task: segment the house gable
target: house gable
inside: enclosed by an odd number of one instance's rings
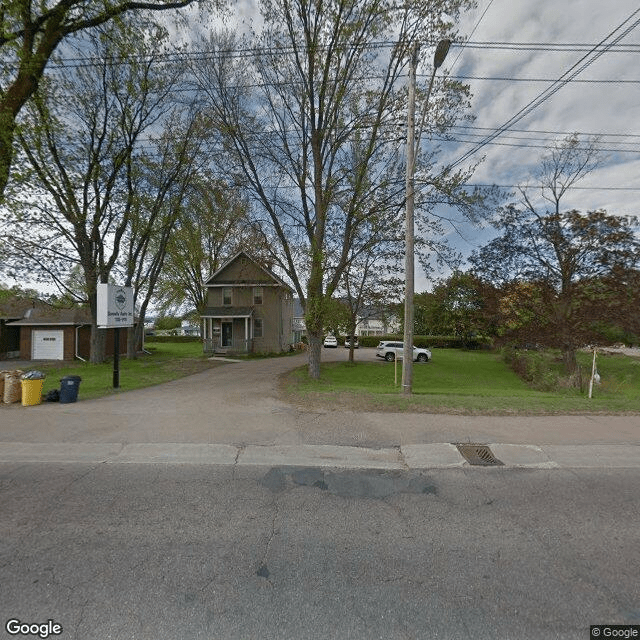
[[[262,266],[244,252],[239,252],[210,277],[206,283],[206,287],[225,286],[245,286],[249,285],[264,286],[280,286],[290,289],[285,283],[268,269]]]

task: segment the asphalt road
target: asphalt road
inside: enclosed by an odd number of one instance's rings
[[[513,640],[588,639],[590,624],[640,624],[639,470],[564,470],[462,469],[419,472],[170,465],[99,465],[1,464],[0,469],[0,607],[3,627],[0,637],[13,637],[3,628],[7,620],[61,625],[63,640],[266,639],[444,639]]]
[[[0,406],[0,637],[15,637],[5,627],[48,623],[59,635],[40,630],[39,636],[83,640],[310,638],[541,639],[589,638],[589,624],[640,624],[639,531],[640,519],[640,416],[473,417],[336,411],[289,405],[278,396],[278,374],[305,360],[303,356],[231,364],[156,387],[72,405]],[[469,468],[450,442],[488,441],[507,467]],[[325,353],[326,358],[345,358],[345,349]]]

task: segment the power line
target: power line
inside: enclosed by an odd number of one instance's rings
[[[640,44],[617,44],[605,45],[601,42],[596,44],[580,43],[559,43],[480,41],[468,40],[450,43],[452,48],[468,49],[524,51],[627,53],[640,53]],[[119,64],[155,60],[166,63],[186,60],[205,61],[217,58],[234,59],[241,59],[267,55],[289,55],[297,51],[292,47],[278,46],[193,50],[170,52],[148,56],[141,55],[137,56],[127,55],[113,57],[112,64]],[[53,69],[96,66],[104,62],[98,57],[87,56],[65,57],[60,56],[55,63],[51,62],[46,68]],[[377,41],[360,45],[361,50],[389,49],[397,45],[396,41]],[[437,42],[425,41],[419,44],[426,46],[435,46]],[[458,55],[451,67],[457,62]]]
[[[617,27],[566,71],[549,87],[542,92],[496,130],[464,154],[449,167],[453,168],[464,162],[478,151],[491,142],[502,133],[517,123],[548,99],[607,51],[640,24],[640,20],[636,20],[631,26],[627,28],[611,42],[607,42],[617,32],[621,29],[640,12],[638,8]]]
[[[556,82],[551,78],[524,78],[504,77],[482,76],[472,76],[459,75],[455,76],[449,76],[450,79],[461,80],[501,81],[512,82],[520,82],[541,83]],[[609,84],[640,84],[640,80],[624,79],[575,79],[571,82],[578,83]],[[422,77],[428,77],[428,74],[418,74]]]
[[[561,131],[538,130],[518,129],[510,128],[510,132],[542,134],[567,137],[575,134],[576,135],[586,137],[612,137],[635,138],[640,138],[640,134],[624,133],[589,132]],[[472,125],[454,125],[454,129],[465,129],[487,131],[494,131],[498,128],[488,127],[483,127]]]
[[[585,187],[573,186],[569,188],[573,190],[594,191],[609,191],[632,192],[640,192],[640,187]],[[524,185],[514,185],[492,184],[466,183],[464,186],[470,187],[487,188],[497,187],[503,189],[516,189]]]
[[[476,30],[491,6],[494,0],[490,0],[488,4],[479,18],[471,32],[467,41],[463,43],[455,59],[451,65],[449,69],[453,69],[461,56],[464,50],[467,46]]]
[[[484,143],[487,145],[511,147],[514,148],[540,149],[547,150],[552,149],[554,145],[531,144],[509,143],[492,141]],[[611,148],[601,148],[598,150],[605,153],[627,153],[640,154],[640,147],[637,149]],[[441,141],[460,144],[474,142],[471,140],[463,140],[454,138],[436,137],[434,138]]]
[[[504,50],[537,51],[578,52],[586,52],[599,51],[613,53],[640,53],[640,44],[615,44],[611,46],[607,46],[601,42],[596,44],[580,43],[552,43],[530,42],[507,42],[488,41],[484,42],[469,42],[464,45],[466,48],[479,49]]]

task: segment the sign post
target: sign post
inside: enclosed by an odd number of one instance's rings
[[[129,287],[106,284],[97,284],[97,328],[114,329],[114,349],[113,388],[119,388],[120,382],[119,358],[120,354],[120,329],[124,327],[133,327],[134,323],[133,302],[133,288]]]

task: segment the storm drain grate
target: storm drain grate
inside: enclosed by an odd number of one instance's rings
[[[468,443],[454,443],[461,455],[472,465],[483,466],[499,466],[505,464],[495,457],[487,445]]]

